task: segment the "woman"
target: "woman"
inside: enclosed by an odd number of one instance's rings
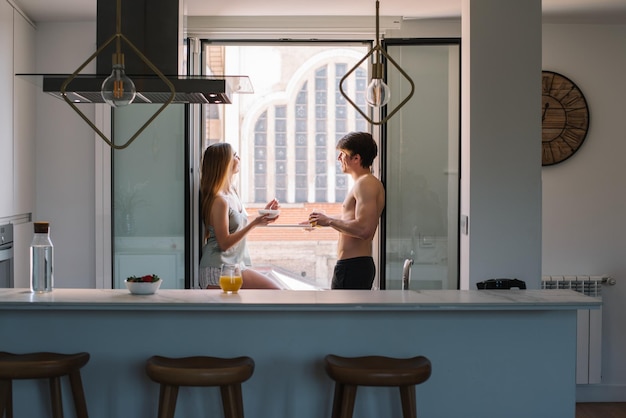
[[[243,281],[242,288],[275,289],[281,288],[268,277],[254,270],[247,267],[251,264],[246,243],[246,236],[255,226],[264,226],[274,222],[277,218],[269,219],[269,215],[260,215],[248,224],[248,215],[240,200],[232,182],[232,177],[240,171],[240,160],[229,143],[216,143],[211,145],[205,150],[203,158],[200,189],[201,197],[201,208],[205,231],[204,237],[205,242],[200,263],[199,283],[201,288],[219,288],[219,277],[222,263],[237,264],[241,266]],[[266,205],[266,209],[277,209],[280,204],[274,199]]]

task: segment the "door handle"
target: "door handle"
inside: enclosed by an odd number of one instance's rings
[[[402,290],[409,290],[411,271],[411,266],[413,265],[414,261],[413,259],[405,259],[404,261],[402,275]]]

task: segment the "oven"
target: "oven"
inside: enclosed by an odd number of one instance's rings
[[[13,249],[13,224],[0,225],[0,288],[14,288],[14,280],[13,276],[14,272]]]

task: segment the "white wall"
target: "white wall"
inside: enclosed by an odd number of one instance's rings
[[[622,240],[626,233],[626,224],[623,217],[626,212],[626,195],[623,184],[626,149],[626,131],[623,124],[626,119],[626,40],[626,25],[569,25],[549,24],[543,26],[543,69],[561,73],[576,83],[585,95],[590,110],[590,128],[585,141],[577,153],[562,163],[542,168],[543,194],[543,253],[542,272],[549,275],[578,274],[608,274],[617,280],[616,286],[604,287],[602,384],[579,387],[579,399],[626,401],[626,335],[624,328],[626,313],[626,247]]]
[[[51,222],[51,238],[55,247],[55,287],[64,288],[83,287],[95,287],[95,257],[94,134],[90,127],[64,102],[40,91],[37,96],[36,177],[36,204],[33,220],[46,220]],[[88,23],[39,23],[36,37],[37,51],[37,72],[42,73],[73,73],[96,49],[96,24]],[[94,105],[81,105],[80,109],[90,118],[94,118]],[[83,73],[94,73],[95,62],[85,69]]]
[[[626,341],[623,325],[626,314],[626,259],[621,238],[626,235],[626,228],[621,215],[626,212],[626,196],[622,189],[624,158],[626,154],[626,131],[622,128],[626,115],[626,104],[622,99],[626,93],[626,83],[623,77],[626,72],[626,26],[564,25],[543,25],[543,69],[560,72],[574,80],[584,92],[590,107],[590,131],[584,144],[572,158],[560,164],[542,169],[543,193],[543,231],[542,274],[608,274],[616,278],[619,283],[605,291],[603,358],[603,384],[579,389],[579,396],[594,400],[626,401]],[[94,200],[93,188],[94,182],[94,136],[87,125],[64,103],[40,93],[37,100],[37,202],[35,219],[49,219],[52,223],[52,236],[55,246],[57,287],[95,287]],[[40,24],[37,33],[38,56],[37,71],[56,72],[71,72],[95,50],[95,22],[76,24]],[[460,26],[446,23],[450,30],[449,36],[458,36]]]
[[[476,283],[488,279],[502,277],[516,278],[525,281],[528,288],[539,288],[541,271],[541,221],[540,136],[541,124],[537,107],[540,102],[541,47],[541,0],[528,0],[521,2],[494,0],[463,0],[461,86],[461,214],[469,216],[469,234],[460,234],[460,289],[476,289]]]

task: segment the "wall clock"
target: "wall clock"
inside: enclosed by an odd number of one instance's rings
[[[559,163],[570,157],[580,148],[586,137],[589,125],[589,112],[586,100],[582,92],[575,83],[563,75],[550,71],[542,71],[542,165],[547,166]]]

